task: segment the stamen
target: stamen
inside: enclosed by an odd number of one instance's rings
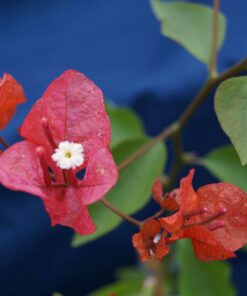
[[[201,223],[204,224],[211,222],[211,221],[220,217],[226,213],[227,211],[227,209],[225,208],[221,208],[217,211],[219,212],[217,212],[211,216],[210,216],[202,221]]]
[[[189,212],[184,214],[186,218],[188,218],[194,216],[203,214],[207,213],[208,209],[209,208],[203,207],[205,208],[200,208],[194,211]]]
[[[212,224],[212,225],[207,227],[208,229],[208,230],[212,231],[216,230],[225,226],[225,222],[221,220],[222,221],[218,221],[214,224]]]
[[[51,186],[51,177],[48,170],[48,167],[45,160],[45,149],[41,146],[40,146],[36,148],[36,155],[38,156],[41,167],[43,171],[44,178],[45,184],[47,187]]]
[[[225,208],[220,208],[216,213],[208,217],[203,220],[200,220],[202,221],[196,223],[188,224],[185,226],[190,226],[203,225],[208,223],[215,219],[216,219],[224,215],[227,211],[227,209]]]
[[[41,124],[45,133],[45,134],[53,149],[55,149],[57,146],[54,140],[50,129],[49,120],[45,117],[44,116],[41,120]]]

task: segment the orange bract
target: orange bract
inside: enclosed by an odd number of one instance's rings
[[[159,204],[161,208],[165,209],[169,211],[175,211],[179,209],[179,206],[176,200],[178,190],[176,189],[169,193],[167,193],[163,195],[163,189],[161,181],[158,179],[157,179],[152,188],[152,192],[153,198],[155,201],[155,202]]]
[[[182,234],[181,238],[189,238],[192,242],[192,243],[196,257],[201,260],[207,262],[207,261],[216,260],[223,260],[236,257],[234,253],[227,249],[217,241],[213,233],[203,226],[192,226],[194,227],[189,227],[184,230]]]
[[[177,239],[189,238],[192,242],[196,256],[201,260],[205,261],[216,260],[223,260],[229,258],[235,257],[234,251],[240,248],[247,243],[247,194],[237,187],[231,184],[227,183],[210,184],[202,187],[196,192],[193,190],[192,181],[194,174],[194,170],[191,170],[188,176],[181,180],[178,194],[176,199],[179,205],[179,210],[172,215],[167,217],[163,217],[158,220],[162,226],[171,236],[165,240],[169,244],[174,243]]]
[[[219,219],[225,222],[224,227],[218,229],[214,231],[214,235],[221,244],[226,248],[232,251],[239,249],[247,243],[247,194],[242,190],[234,185],[224,182],[216,184],[211,184],[201,187],[197,192],[199,199],[199,207],[203,207],[207,206],[208,210],[207,214],[202,215],[205,217],[214,213],[219,207],[223,207],[227,209],[227,213]]]
[[[162,260],[165,255],[169,252],[169,248],[166,242],[166,231],[164,231],[160,234],[161,230],[161,226],[159,222],[153,219],[148,219],[144,224],[140,232],[133,235],[132,240],[133,245],[137,250],[141,258],[141,261],[146,261],[152,258],[159,259],[157,260]]]
[[[25,99],[25,95],[22,86],[9,74],[5,73],[2,79],[0,79],[0,129],[3,129],[8,123],[14,114],[15,114],[17,105],[26,101]]]

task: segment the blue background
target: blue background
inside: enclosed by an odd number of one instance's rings
[[[20,107],[16,116],[11,122],[8,128],[0,133],[12,144],[18,139],[17,128],[21,123],[33,104],[41,95],[50,82],[68,68],[76,69],[84,73],[99,85],[107,97],[117,104],[131,106],[142,116],[147,133],[155,135],[176,118],[198,90],[206,77],[206,68],[175,43],[162,37],[159,32],[159,25],[152,14],[147,0],[93,0],[52,0],[35,1],[27,0],[0,0],[0,73],[8,72],[21,82],[26,92],[28,102]],[[109,235],[93,243],[77,249],[70,249],[72,231],[62,227],[51,228],[49,219],[40,200],[23,193],[12,192],[0,187],[0,296],[48,296],[54,291],[59,291],[68,296],[86,295],[89,291],[113,279],[113,273],[117,267],[134,263],[137,259],[131,245],[129,232],[133,230],[131,226],[125,224]],[[227,39],[220,53],[220,70],[230,66],[245,56],[247,52],[246,29],[247,2],[243,0],[223,0],[221,6],[228,19]],[[202,155],[214,147],[229,142],[220,128],[213,111],[212,99],[208,99],[186,127],[184,138],[186,149],[197,151]],[[234,269],[234,280],[239,290],[239,295],[245,295],[247,257],[241,253],[239,258],[233,261]],[[195,181],[199,184],[213,179],[205,171],[200,171]],[[151,207],[144,209],[146,213],[152,211]],[[199,1],[204,4],[210,1]]]

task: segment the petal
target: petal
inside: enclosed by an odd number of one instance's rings
[[[170,216],[162,218],[159,219],[160,223],[165,230],[170,233],[172,233],[179,230],[182,226],[184,222],[184,217],[181,212],[178,212]]]
[[[161,231],[161,227],[160,223],[156,220],[152,219],[148,219],[143,225],[141,229],[141,233],[145,243],[145,241],[149,242],[149,241],[154,239],[157,234]]]
[[[178,189],[176,189],[169,193],[166,193],[163,197],[163,187],[161,181],[158,179],[157,179],[152,188],[152,195],[155,202],[159,204],[161,208],[163,208],[169,211],[177,211],[179,208],[179,206],[176,200],[177,192],[178,194]]]
[[[44,145],[49,149],[49,145],[40,123],[42,117],[46,117],[49,121],[51,132],[57,145],[61,142],[66,140],[68,141],[87,145],[86,143],[92,138],[96,137],[100,139],[106,147],[110,145],[110,123],[104,105],[102,92],[97,86],[84,75],[74,70],[67,70],[60,77],[53,81],[47,89],[42,97],[34,106],[24,122],[21,131],[21,135],[25,138],[40,145]]]
[[[217,219],[225,221],[225,226],[221,228],[214,231],[214,235],[221,244],[232,251],[234,251],[240,248],[247,243],[247,194],[242,190],[236,186],[228,183],[223,182],[223,183],[214,184],[210,184],[202,187],[198,190],[199,204],[200,207],[208,207],[208,213],[203,215],[203,219],[204,218],[213,214],[219,210],[219,208],[227,208],[227,213]],[[215,223],[216,219],[211,223]]]
[[[175,212],[173,211],[178,211],[180,207],[177,201],[179,194],[179,189],[174,189],[172,192],[168,193],[166,193],[162,202],[161,207],[169,211]]]
[[[102,143],[96,139],[92,141],[90,152],[88,156],[88,162],[85,175],[80,185],[81,194],[85,205],[91,204],[101,199],[113,186],[116,182],[118,177],[118,171],[109,149],[102,145]]]
[[[49,188],[46,192],[46,196],[43,200],[46,209],[51,219],[52,225],[61,224],[61,225],[71,227],[76,232],[81,235],[85,235],[93,233],[96,229],[96,228],[89,214],[89,213],[82,200],[81,192],[77,188],[71,187],[66,188]]]
[[[10,75],[5,73],[2,79],[0,79],[0,129],[4,128],[15,113],[16,109],[16,106],[21,103],[25,102],[25,95],[22,86]]]
[[[35,152],[35,146],[31,142],[27,141],[23,141],[13,145],[4,152],[0,157],[0,183],[6,187],[12,190],[17,190],[27,192],[40,197],[44,197],[43,186],[44,188],[44,181],[43,172],[40,166],[40,164]]]
[[[236,255],[232,252],[224,247],[221,243],[216,240],[213,233],[209,231],[206,227],[200,226],[192,226],[194,227],[189,227],[185,229],[183,233],[182,238],[188,238],[192,240],[192,244],[197,258],[205,262],[215,260],[223,260],[236,257]]]
[[[161,182],[160,179],[157,179],[153,185],[152,190],[152,194],[153,198],[156,202],[157,203],[161,205],[163,198],[163,187]]]
[[[196,170],[192,169],[187,176],[181,179],[180,184],[180,189],[179,193],[180,199],[180,208],[183,213],[185,212],[189,212],[196,208],[198,203],[198,199],[197,194],[196,194],[192,185],[192,181]]]
[[[134,247],[135,247],[141,258],[141,261],[144,262],[150,259],[151,255],[150,253],[150,249],[145,247],[143,241],[143,239],[141,233],[137,233],[132,236],[132,243]]]
[[[155,248],[155,258],[159,260],[162,260],[164,256],[168,254],[170,250],[167,244],[166,239],[167,233],[164,231],[163,231],[160,239]]]

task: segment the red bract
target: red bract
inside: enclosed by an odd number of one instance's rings
[[[206,219],[215,213],[217,213],[218,208],[223,208],[228,209],[224,216],[217,218],[207,224],[212,227],[216,221],[224,221],[224,227],[214,230],[214,235],[219,242],[226,248],[230,250],[234,251],[240,248],[247,243],[247,194],[242,190],[236,186],[225,182],[221,182],[223,183],[205,185],[198,190],[197,193],[199,200],[198,207],[208,207],[208,212],[200,217],[195,217],[195,222],[200,222],[199,218]]]
[[[176,198],[177,202],[179,205],[179,209],[174,215],[160,219],[162,226],[170,232],[174,232],[180,229],[184,223],[186,217],[186,213],[191,213],[194,211],[198,212],[197,211],[198,198],[192,186],[192,180],[194,175],[194,171],[192,170],[191,170],[188,176],[182,179],[180,183],[180,189],[175,191],[177,192]]]
[[[109,150],[110,138],[110,123],[104,107],[102,93],[96,85],[82,74],[72,70],[63,73],[59,78],[52,82],[40,100],[38,100],[25,120],[21,129],[21,134],[26,140],[15,144],[4,152],[1,156],[0,181],[3,185],[11,189],[24,191],[39,196],[43,201],[46,209],[50,216],[53,225],[60,224],[71,227],[81,235],[89,234],[95,231],[95,226],[88,213],[87,206],[101,199],[104,195],[115,183],[118,175],[116,166]],[[84,149],[84,163],[75,169],[64,170],[57,166],[51,157],[58,145],[65,141],[81,144]],[[85,169],[84,179],[79,179],[76,174]]]
[[[169,249],[166,242],[166,233],[164,230],[161,234],[162,229],[160,224],[157,220],[151,219],[150,219],[146,221],[142,227],[140,232],[136,234],[134,234],[132,238],[132,242],[134,246],[137,250],[143,262],[149,260],[150,258],[154,258],[160,260],[169,252]]]
[[[179,201],[180,207],[179,211],[169,217],[160,218],[160,222],[166,231],[170,232],[171,236],[167,241],[171,243],[181,238],[187,238],[191,239],[197,257],[204,261],[217,260],[235,257],[234,251],[238,249],[247,243],[247,194],[237,187],[231,184],[227,183],[210,184],[200,188],[196,193],[192,186],[192,180],[195,170],[191,170],[189,175],[181,180],[179,192]]]
[[[181,238],[189,238],[192,242],[196,257],[203,261],[220,260],[224,260],[230,258],[237,257],[234,253],[227,249],[221,244],[219,242],[215,237],[214,233],[207,229],[206,227],[202,226],[193,226],[191,227],[185,228],[181,235]]]
[[[170,193],[163,194],[163,187],[161,182],[158,178],[154,184],[152,188],[152,193],[154,201],[160,205],[160,207],[169,211],[175,211],[179,209],[179,206],[176,199],[177,195],[177,190],[174,190]]]
[[[14,114],[15,114],[17,105],[21,103],[25,102],[25,95],[22,86],[9,74],[5,73],[3,77],[4,78],[0,78],[0,129],[3,129],[8,123]]]

